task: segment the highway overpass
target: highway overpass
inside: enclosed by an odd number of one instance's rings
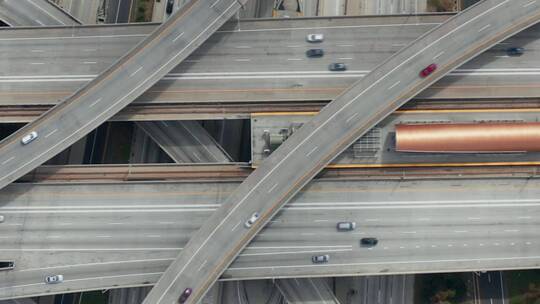
[[[538,235],[540,178],[510,178],[506,176],[482,179],[476,177],[389,179],[381,177],[368,181],[358,178],[337,179],[333,177],[314,181],[279,213],[220,278],[227,280],[263,278],[363,275],[400,273],[462,271],[493,269],[536,268],[540,261]],[[239,184],[229,179],[212,183],[194,182],[154,182],[47,184],[12,184],[0,194],[3,203],[0,213],[7,218],[0,226],[0,260],[16,260],[15,271],[0,271],[0,299],[73,291],[149,285],[153,284],[191,237],[226,199]],[[336,232],[337,221],[356,220],[357,230],[350,232]],[[44,276],[52,273],[64,274],[65,283],[52,286],[43,283]],[[379,239],[379,245],[371,249],[359,247],[359,238],[372,235]],[[329,264],[312,265],[311,255],[330,254]]]
[[[0,178],[0,188],[10,183],[65,149],[116,113],[145,91],[177,65],[224,23],[242,4],[236,1],[224,1],[216,2],[201,0],[192,2],[177,13],[107,70],[40,118],[22,128],[0,143],[0,167],[2,171]],[[28,146],[21,146],[20,138],[35,130],[40,136]],[[117,90],[120,85],[124,90]]]
[[[420,35],[438,24],[449,16],[425,16],[421,17],[338,18],[330,20],[322,18],[320,27],[314,25],[315,20],[257,21],[242,22],[256,30],[239,32],[231,23],[217,33],[193,55],[134,102],[141,103],[208,102],[330,100],[389,56]],[[0,97],[0,104],[5,105],[55,104],[92,79],[153,29],[156,25],[132,26],[66,28],[26,30],[25,29],[2,30],[2,41],[10,51],[6,52],[0,80],[5,92]],[[419,95],[420,98],[443,99],[522,97],[539,97],[540,93],[537,89],[539,71],[537,67],[539,27],[534,27],[498,45],[435,84]],[[307,64],[304,53],[307,46],[303,36],[315,30],[322,31],[328,36],[323,46],[327,52],[325,57]],[[327,64],[341,61],[347,63],[350,71],[343,73],[331,73],[327,71]],[[505,49],[526,44],[526,53],[520,57],[508,57]],[[393,26],[382,26],[386,23],[409,24],[403,32],[397,32]],[[28,45],[40,41],[40,48],[29,48]],[[379,38],[374,41],[370,33],[374,33]],[[213,88],[208,95],[210,81]],[[33,61],[27,61],[31,54]],[[256,65],[260,60],[266,63]]]
[[[230,158],[219,146],[199,123],[194,121],[158,122],[160,121],[147,121],[145,122],[140,122],[136,125],[141,128],[177,163],[186,162],[229,162]],[[45,16],[35,16],[43,20],[47,20],[44,13],[41,14]],[[49,26],[55,24],[45,24]]]
[[[205,129],[196,121],[150,121],[148,122],[138,122],[137,126],[141,127],[176,163],[226,163],[232,160],[227,154]]]
[[[298,279],[295,278],[291,279],[286,279],[276,280],[275,283],[278,288],[283,295],[287,303],[292,304],[301,304],[305,303],[316,304],[338,304],[340,303],[334,294],[327,281],[323,278],[312,278]]]
[[[241,251],[272,218],[285,203],[289,200],[338,154],[382,119],[431,84],[458,66],[466,62],[483,51],[510,36],[538,22],[540,18],[540,5],[534,1],[487,0],[479,3],[457,15],[424,35],[399,51],[339,96],[292,136],[269,157],[230,195],[225,204],[220,207],[193,236],[180,254],[161,277],[143,303],[173,303],[185,289],[192,288],[193,293],[186,303],[196,303],[234,260]],[[440,67],[427,77],[421,78],[418,73],[435,61]],[[248,230],[240,226],[256,212],[261,215]]]
[[[22,25],[27,26],[32,26],[55,25],[60,26],[65,25],[72,26],[81,24],[78,20],[70,15],[50,1],[46,0],[0,0],[0,19],[9,25],[16,26]]]

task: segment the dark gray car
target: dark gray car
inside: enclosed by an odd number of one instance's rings
[[[367,238],[362,238],[360,241],[360,245],[363,247],[372,247],[377,245],[378,243],[378,239],[373,237],[365,237]]]
[[[310,49],[306,51],[306,56],[312,58],[318,58],[323,57],[324,53],[325,52],[321,49]]]
[[[507,49],[507,54],[510,56],[520,56],[524,54],[524,48],[520,47],[512,47]]]
[[[329,65],[329,70],[332,71],[343,71],[347,70],[347,68],[345,64],[343,63],[333,63]]]

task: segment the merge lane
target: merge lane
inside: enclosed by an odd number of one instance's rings
[[[201,0],[193,2],[178,12],[118,62],[73,95],[47,113],[10,136],[0,143],[0,189],[46,161],[72,144],[115,114],[154,84],[184,59],[203,42],[239,9],[241,3],[235,0],[223,1],[213,6],[214,0]],[[37,132],[38,138],[26,145],[21,145],[21,138],[32,132]],[[120,86],[124,90],[117,90]]]
[[[481,2],[446,22],[399,52],[377,68],[327,106],[316,116],[286,141],[249,176],[191,239],[182,252],[167,270],[147,297],[144,304],[173,303],[186,288],[193,288],[193,293],[186,303],[196,303],[256,234],[280,209],[290,199],[341,151],[390,113],[444,75],[486,49],[517,32],[534,24],[540,19],[540,3],[528,0],[490,0]],[[419,72],[433,62],[437,62],[439,69],[426,78],[419,78]],[[241,226],[255,211],[261,215],[249,230]]]

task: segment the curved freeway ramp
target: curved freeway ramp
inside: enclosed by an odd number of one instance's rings
[[[55,4],[47,0],[0,0],[0,19],[12,26],[32,26],[55,25],[61,26],[64,25],[80,25],[81,22],[66,12]]]
[[[107,120],[148,89],[177,65],[199,46],[240,8],[241,2],[237,0],[193,0],[180,10],[166,22],[118,61],[89,83],[36,120],[22,128],[0,143],[0,189],[33,169],[62,151]],[[37,138],[25,145],[21,138],[36,131]]]
[[[290,199],[338,154],[382,119],[435,81],[496,43],[540,21],[540,0],[485,0],[465,11],[425,34],[384,62],[321,110],[319,114],[306,124],[282,145],[251,174],[193,237],[160,279],[145,300],[144,304],[174,303],[187,288],[192,288],[192,293],[186,303],[197,303],[222,273],[257,233],[280,209]],[[420,71],[433,63],[437,63],[438,69],[426,78],[419,77]],[[244,224],[256,212],[259,217],[250,228],[245,228]]]

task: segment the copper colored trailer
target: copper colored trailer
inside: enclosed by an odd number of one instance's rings
[[[465,123],[459,124],[402,124],[396,125],[396,151],[405,152],[450,153],[483,153],[536,152],[540,152],[540,123]]]

